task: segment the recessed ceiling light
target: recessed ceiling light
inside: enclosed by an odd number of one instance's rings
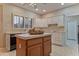
[[[46,12],[46,10],[43,10],[43,12]]]
[[[40,9],[36,8],[35,10],[38,11]]]
[[[64,5],[64,3],[61,3],[61,5]]]

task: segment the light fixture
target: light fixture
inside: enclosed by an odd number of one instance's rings
[[[61,5],[64,5],[64,3],[61,3]]]
[[[46,10],[43,10],[43,12],[46,12]]]
[[[34,10],[38,11],[39,9],[38,10],[39,6],[37,3],[29,3],[29,7],[30,5]],[[46,12],[45,8],[44,10],[43,8],[42,12]]]

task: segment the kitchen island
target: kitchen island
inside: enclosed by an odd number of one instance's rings
[[[16,35],[16,55],[19,56],[49,56],[51,52],[51,34],[49,33],[43,33],[45,34],[34,35],[26,34],[22,34]]]

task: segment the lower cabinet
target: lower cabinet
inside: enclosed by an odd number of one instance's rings
[[[28,51],[28,56],[42,56],[43,54],[42,48],[42,44],[38,44],[36,45],[35,45],[31,47],[29,47],[27,51]]]
[[[50,41],[46,41],[45,43],[44,41],[44,56],[48,56],[51,52],[51,46]]]
[[[28,41],[28,39],[26,40],[17,38],[16,41],[17,45],[16,50],[16,55],[19,56],[49,56],[51,52],[51,36],[46,36],[48,37],[42,37],[33,39],[29,39]]]
[[[17,42],[16,47],[16,55],[19,56],[26,56],[27,51],[26,50],[26,41],[18,38],[17,37],[16,44]]]

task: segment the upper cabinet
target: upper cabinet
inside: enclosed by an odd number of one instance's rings
[[[57,24],[57,17],[51,17],[47,18],[48,20],[48,24]]]
[[[35,20],[35,26],[33,27],[48,27],[47,20],[48,19],[38,18]]]
[[[63,27],[64,25],[64,16],[62,15],[58,15],[60,16],[56,16],[45,18],[37,18],[35,21],[35,27],[48,27],[49,24],[55,25],[54,24],[58,26],[59,27]]]
[[[55,16],[47,18],[48,24],[57,24],[59,27],[64,26],[64,16],[62,15],[58,16]]]
[[[64,26],[64,16],[58,16],[57,19],[58,17],[58,22],[57,22],[59,27]]]
[[[42,25],[41,23],[42,27],[48,27],[47,21],[46,17],[45,19],[42,19]]]

